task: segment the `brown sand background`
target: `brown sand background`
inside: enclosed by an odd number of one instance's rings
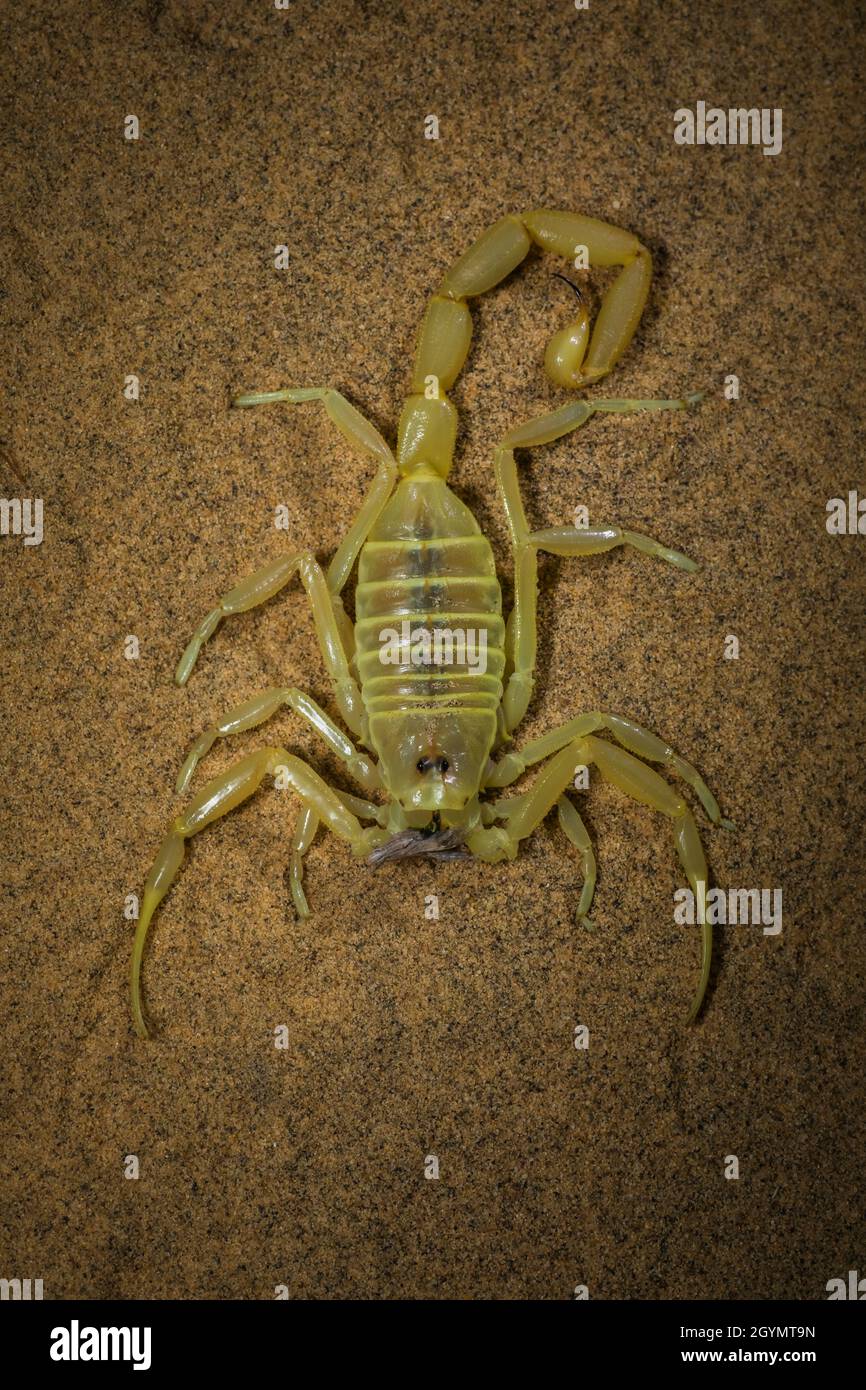
[[[0,1275],[44,1278],[46,1297],[270,1298],[281,1283],[296,1297],[569,1298],[580,1283],[596,1298],[823,1298],[827,1279],[866,1267],[863,1216],[862,538],[826,535],[825,500],[862,484],[862,45],[854,6],[819,3],[708,6],[616,3],[334,3],[46,5],[11,5],[2,19],[6,99],[2,479],[3,495],[44,497],[44,544],[2,539],[3,751],[3,1206]],[[126,988],[132,926],[123,915],[177,806],[172,781],[191,740],[212,718],[271,682],[297,682],[333,711],[301,587],[219,631],[183,692],[170,677],[191,628],[235,580],[293,544],[330,556],[370,478],[315,407],[228,413],[235,390],[334,383],[392,438],[425,299],[451,260],[502,212],[546,204],[607,217],[635,231],[653,251],[658,276],[637,340],[602,394],[666,395],[706,385],[710,399],[692,415],[597,421],[523,461],[528,508],[537,526],[568,522],[575,507],[656,535],[705,562],[693,578],[632,554],[542,563],[540,681],[522,739],[595,706],[629,714],[657,730],[702,768],[739,831],[704,833],[716,883],[784,889],[784,932],[773,938],[748,925],[721,930],[710,1003],[698,1028],[681,1025],[696,976],[697,941],[670,919],[680,874],[665,822],[596,781],[581,803],[600,858],[594,935],[575,925],[580,867],[551,819],[510,866],[400,864],[374,875],[321,832],[306,862],[311,920],[295,921],[285,876],[293,806],[268,792],[198,839],[151,936],[144,977],[155,1042],[132,1036]],[[571,307],[555,261],[539,256],[476,307],[472,355],[453,395],[462,421],[453,483],[491,537],[510,594],[508,543],[492,484],[492,448],[508,427],[561,401],[539,370],[544,343]],[[784,108],[784,152],[675,146],[672,112],[697,101]],[[347,789],[346,775],[288,714],[209,755],[206,776],[263,742],[284,743]],[[121,396],[127,373],[142,379],[138,405]],[[742,379],[738,404],[721,397],[728,372]],[[725,634],[739,635],[740,660],[721,659]],[[273,529],[276,504],[290,508],[290,535]],[[571,1045],[578,1021],[591,1029],[588,1054]],[[121,136],[128,112],[141,119],[138,143]],[[427,113],[441,119],[439,142],[422,138]],[[424,894],[436,891],[441,919],[424,918]],[[424,1180],[425,1155],[439,1156],[441,1180]],[[290,246],[290,270],[272,268],[278,243]],[[127,1154],[139,1155],[140,1180],[124,1180]],[[140,660],[124,659],[126,634],[139,636]],[[728,1154],[740,1157],[739,1181],[723,1178]],[[278,1024],[289,1026],[289,1051],[272,1046]]]

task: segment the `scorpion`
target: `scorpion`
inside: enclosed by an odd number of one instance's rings
[[[579,291],[575,318],[552,336],[543,361],[550,381],[573,394],[606,377],[628,347],[647,301],[652,275],[651,255],[633,234],[595,218],[543,208],[497,220],[452,264],[428,305],[419,330],[411,388],[399,419],[396,456],[379,432],[336,388],[303,387],[242,394],[232,404],[240,408],[275,402],[318,402],[355,451],[376,463],[375,475],[356,516],[325,571],[309,549],[271,561],[227,593],[197,627],[176,669],[175,682],[185,686],[202,648],[224,619],[268,602],[298,574],[310,603],[317,638],[337,708],[352,737],[310,696],[294,686],[273,686],[232,709],[196,739],[181,769],[175,790],[185,793],[198,763],[216,741],[261,725],[286,706],[318,732],[366,796],[332,788],[308,763],[281,746],[255,750],[207,783],[169,827],[147,878],[132,951],[131,1000],[135,1030],[148,1037],[141,996],[141,964],[149,923],[183,863],[186,841],[253,795],[266,777],[278,776],[300,801],[287,877],[298,917],[310,915],[303,885],[303,858],[322,824],[372,866],[417,854],[436,860],[473,856],[490,863],[515,859],[520,845],[556,806],[559,825],[579,857],[583,881],[576,917],[588,926],[597,868],[590,837],[568,793],[578,768],[595,767],[602,778],[669,819],[679,859],[695,897],[701,941],[699,977],[687,1021],[697,1018],[706,994],[712,954],[712,926],[706,919],[707,867],[698,829],[686,801],[648,762],[676,774],[696,794],[712,824],[732,828],[698,771],[656,735],[624,716],[598,710],[580,714],[517,751],[512,736],[531,703],[536,660],[538,552],[578,558],[625,546],[692,573],[697,563],[645,535],[615,525],[530,529],[521,497],[515,453],[550,443],[581,427],[596,413],[684,410],[701,399],[701,392],[673,400],[575,399],[510,431],[494,451],[494,475],[513,551],[513,605],[506,623],[491,546],[472,513],[448,485],[457,431],[457,413],[447,394],[467,358],[473,326],[466,301],[491,290],[517,268],[534,245],[563,258],[582,252],[592,267],[619,268],[592,321]],[[543,767],[528,790],[506,797],[497,794],[539,763]],[[346,612],[342,594],[357,562],[354,622]],[[474,632],[475,646],[454,639]]]

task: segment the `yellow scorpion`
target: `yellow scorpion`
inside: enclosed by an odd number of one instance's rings
[[[467,300],[494,288],[524,260],[532,244],[571,259],[579,249],[593,267],[620,267],[592,325],[581,301],[575,319],[552,337],[544,366],[552,382],[573,392],[606,377],[633,337],[647,298],[652,272],[650,255],[633,234],[593,218],[543,209],[498,220],[451,266],[426,311],[419,333],[411,391],[400,416],[396,457],[379,433],[335,388],[303,387],[239,396],[233,405],[317,401],[356,451],[373,459],[377,471],[359,513],[324,571],[311,551],[299,551],[266,565],[227,593],[198,626],[177,667],[176,682],[185,685],[203,646],[224,618],[266,603],[298,574],[311,603],[315,629],[336,705],[355,743],[311,697],[293,686],[271,687],[230,711],[196,740],[179,774],[177,792],[185,792],[198,762],[216,740],[259,726],[286,705],[315,728],[366,794],[384,794],[382,803],[330,787],[311,766],[282,747],[265,747],[242,758],[203,788],[170,827],[148,876],[134,942],[131,977],[132,1012],[137,1033],[147,1036],[139,983],[148,924],[182,864],[186,841],[253,795],[265,777],[277,774],[301,802],[291,846],[290,886],[297,914],[308,917],[301,864],[321,822],[373,866],[411,854],[440,859],[470,854],[490,863],[515,858],[520,844],[555,806],[561,828],[580,856],[584,880],[577,915],[588,922],[597,866],[587,830],[567,793],[579,767],[593,766],[621,791],[668,816],[682,866],[694,893],[701,932],[701,965],[689,1021],[698,1016],[709,979],[713,935],[705,913],[707,867],[696,824],[684,799],[644,759],[674,771],[694,790],[713,824],[729,826],[701,775],[666,743],[627,718],[599,710],[581,714],[518,751],[507,747],[531,700],[536,657],[537,557],[539,550],[563,556],[587,556],[625,545],[691,572],[698,567],[689,558],[641,534],[613,526],[530,530],[521,499],[514,451],[550,443],[583,425],[595,413],[685,409],[699,394],[676,400],[574,400],[509,432],[494,453],[494,471],[514,553],[514,602],[506,624],[491,546],[468,508],[448,485],[458,421],[447,395],[466,359],[472,333]],[[491,796],[540,763],[544,764],[529,790],[509,797]],[[354,625],[347,616],[341,595],[358,561]]]

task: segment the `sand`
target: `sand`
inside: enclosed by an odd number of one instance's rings
[[[459,1298],[606,1299],[826,1297],[825,1282],[863,1264],[863,537],[827,534],[826,500],[862,486],[863,243],[861,37],[852,9],[828,3],[703,6],[435,3],[150,4],[49,6],[41,0],[4,17],[3,64],[7,99],[2,459],[4,497],[44,499],[44,541],[0,538],[3,672],[3,1276],[43,1278],[46,1298],[266,1298]],[[702,829],[716,884],[783,890],[783,931],[746,924],[720,928],[708,1008],[695,1028],[682,1025],[698,970],[696,933],[673,923],[673,893],[682,880],[666,822],[597,781],[579,801],[600,859],[594,932],[577,926],[580,867],[552,817],[510,865],[400,863],[373,873],[321,832],[307,859],[308,922],[295,919],[285,875],[295,806],[270,790],[197,839],[152,932],[144,971],[153,1042],[132,1034],[126,988],[133,923],[124,914],[178,805],[173,779],[193,737],[234,703],[273,683],[296,683],[335,713],[301,587],[219,630],[183,691],[171,675],[191,629],[235,580],[292,546],[330,557],[372,477],[315,407],[229,412],[233,392],[295,384],[335,384],[392,439],[425,300],[448,265],[495,218],[540,204],[583,211],[632,229],[652,251],[657,270],[648,313],[603,394],[646,397],[706,388],[704,406],[688,415],[593,420],[581,433],[521,458],[533,524],[568,524],[575,509],[652,534],[702,561],[694,577],[622,551],[588,560],[542,560],[540,678],[521,741],[589,708],[625,713],[656,730],[701,768],[738,830]],[[510,597],[509,543],[492,481],[492,450],[510,426],[563,401],[539,370],[545,341],[573,304],[556,260],[538,256],[475,307],[471,358],[452,395],[462,420],[452,483],[490,537]],[[674,111],[698,103],[783,109],[783,149],[675,145]],[[207,756],[208,776],[266,740],[307,758],[340,788],[352,783],[314,735],[289,713]]]

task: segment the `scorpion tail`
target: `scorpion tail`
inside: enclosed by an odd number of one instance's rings
[[[133,1019],[136,1032],[142,1037],[149,1036],[142,1009],[140,979],[142,958],[148,929],[154,913],[170,887],[184,858],[184,838],[176,829],[172,828],[161,845],[145,884],[141,914],[137,925],[133,947],[130,984]]]

